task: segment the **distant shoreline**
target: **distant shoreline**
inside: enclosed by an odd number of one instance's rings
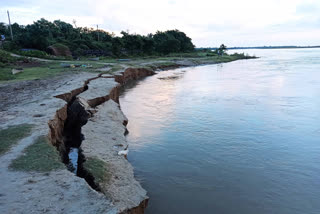
[[[257,46],[255,47],[230,47],[226,49],[230,50],[245,49],[297,49],[314,48],[320,48],[320,46]],[[218,48],[196,48],[197,50],[206,49],[216,50]]]

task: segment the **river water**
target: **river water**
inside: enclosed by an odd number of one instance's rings
[[[129,160],[134,167],[136,176],[150,196],[148,214],[191,213],[250,214],[320,214],[320,49],[281,49],[277,50],[244,50],[262,58],[237,61],[224,64],[202,66],[165,71],[140,81],[134,87],[126,89],[120,100],[122,108],[129,120],[128,129],[130,133],[127,137],[130,147]]]

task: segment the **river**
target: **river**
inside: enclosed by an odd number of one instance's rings
[[[278,49],[276,50],[244,50],[244,52],[257,55],[260,59],[243,60],[222,64],[193,67],[164,71],[140,81],[133,87],[127,88],[120,98],[122,110],[129,119],[127,138],[130,146],[129,160],[135,169],[135,175],[147,191],[150,199],[146,214],[206,213],[229,214],[320,214],[320,49]]]

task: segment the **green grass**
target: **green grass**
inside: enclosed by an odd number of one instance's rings
[[[106,57],[100,57],[100,60],[97,62],[110,63],[118,63],[118,60],[114,58]],[[87,60],[90,58],[93,58],[91,57],[86,57],[88,58],[83,58]]]
[[[110,180],[111,176],[111,175],[108,171],[107,167],[107,163],[95,157],[90,157],[84,162],[83,167],[96,179],[94,180],[98,183],[106,183]]]
[[[107,72],[103,72],[103,73],[107,73],[111,74],[119,70],[123,69],[123,67],[117,64],[118,65],[112,65],[111,69]]]
[[[70,56],[58,56],[50,55],[43,51],[35,50],[31,50],[27,51],[13,51],[13,53],[14,53],[21,56],[28,57],[33,57],[42,59],[57,60],[70,60],[74,59]]]
[[[2,64],[3,66],[7,63],[11,63],[16,61],[17,59],[16,57],[12,57],[9,52],[5,51],[1,49],[0,50],[0,62],[4,64]]]
[[[49,57],[47,53],[43,51],[35,50],[30,50],[28,51],[15,51],[15,53],[22,56],[35,57],[40,58],[44,58]]]
[[[11,66],[13,65],[4,68],[0,68],[0,81],[17,80],[17,81],[22,80],[28,80],[39,79],[47,77],[55,76],[63,73],[67,71],[69,71],[68,70],[59,66],[60,63],[44,63],[40,65],[35,67],[23,68],[23,72],[13,75],[12,73],[12,69],[18,66]]]
[[[6,68],[0,68],[0,81],[5,81],[12,80],[16,77],[11,73],[12,68],[8,67],[4,67]]]
[[[16,159],[12,161],[9,167],[10,169],[19,171],[48,172],[53,170],[62,169],[65,167],[61,161],[57,151],[54,147],[50,145],[46,136],[39,136],[32,145],[31,145],[24,150],[22,155]]]
[[[176,63],[174,62],[169,61],[165,62],[159,62],[153,63],[155,64],[150,66],[152,67],[167,67],[176,65]]]
[[[34,67],[25,68],[24,67],[23,72],[13,75],[11,70],[17,66],[8,66],[4,68],[0,68],[0,82],[3,81],[15,81],[28,80],[41,79],[48,78],[64,74],[73,73],[78,73],[82,71],[91,72],[97,72],[96,69],[104,66],[100,64],[91,64],[93,68],[80,68],[82,67],[74,68],[64,68],[60,66],[60,63],[55,62],[52,62],[48,63],[42,63],[41,65]],[[66,64],[83,64],[80,62],[75,63],[70,62]]]
[[[33,126],[29,124],[20,124],[22,125],[12,126],[11,126],[6,129],[4,129],[0,130],[0,155],[2,155],[8,151],[9,151],[11,147],[15,145],[22,139],[28,136],[31,132]]]
[[[223,55],[224,56],[211,55],[207,56],[207,53],[199,52],[192,53],[180,54],[181,57],[178,57],[179,54],[172,54],[169,56],[164,56],[160,57],[158,56],[142,57],[133,59],[127,62],[119,62],[115,59],[109,58],[102,58],[102,60],[97,62],[89,61],[84,61],[86,58],[80,61],[69,61],[65,64],[89,64],[93,67],[88,67],[84,68],[80,67],[72,68],[65,68],[61,67],[60,62],[43,62],[39,65],[35,67],[24,68],[23,72],[14,75],[10,72],[15,66],[11,65],[1,68],[0,69],[0,81],[18,81],[25,80],[42,79],[70,73],[89,72],[102,73],[96,69],[101,68],[107,65],[102,64],[100,63],[113,62],[108,66],[111,66],[111,70],[104,73],[112,73],[118,70],[122,69],[122,65],[138,68],[139,67],[155,68],[161,66],[172,66],[176,64],[174,60],[181,60],[185,59],[193,61],[197,64],[212,63],[219,63],[228,62],[240,59],[249,59],[254,57],[247,56],[243,54]],[[150,64],[145,65],[141,65],[141,63],[147,63],[150,62]]]

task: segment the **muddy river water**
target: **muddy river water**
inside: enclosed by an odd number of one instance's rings
[[[150,198],[147,214],[184,213],[251,214],[320,214],[320,49],[280,49],[278,50],[244,50],[261,58],[257,59],[236,61],[230,63],[186,68],[160,72],[159,74],[146,78],[124,92],[120,99],[122,109],[129,120],[127,137],[130,147],[129,160],[135,168],[135,175],[147,191]]]

